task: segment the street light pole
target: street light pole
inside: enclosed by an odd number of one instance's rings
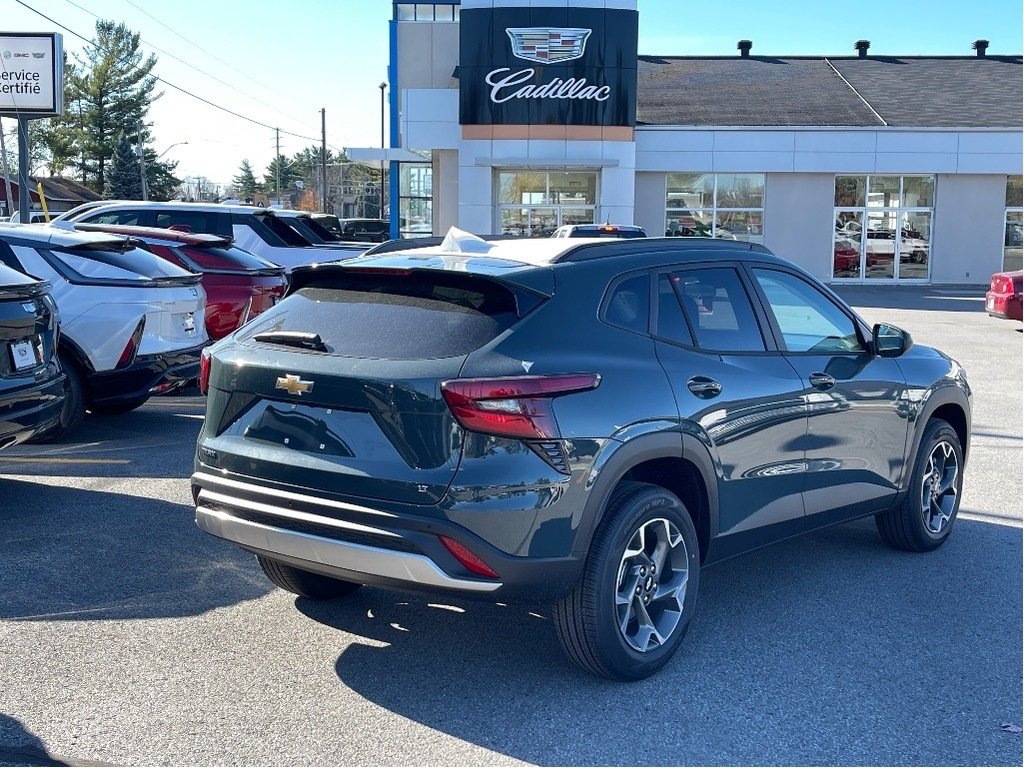
[[[148,186],[145,168],[143,132],[143,127],[141,123],[139,127],[138,137],[140,172],[142,192],[142,197],[143,201],[148,201]]]
[[[379,86],[381,94],[381,141],[382,155],[380,171],[379,219],[384,220],[384,199],[385,177],[385,162],[384,158],[385,142],[385,91],[387,87],[387,82],[381,82]]]

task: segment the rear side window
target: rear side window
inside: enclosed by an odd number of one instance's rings
[[[610,292],[604,308],[604,319],[610,324],[645,334],[648,329],[649,303],[649,276],[645,273],[624,278],[618,281]]]
[[[220,225],[221,214],[215,212],[195,211],[161,211],[156,213],[155,226],[161,228],[169,228],[174,227],[182,231],[195,233],[228,236],[232,235],[230,231],[224,231],[224,227]]]
[[[316,285],[303,288],[244,327],[238,338],[244,342],[261,333],[285,331],[317,333],[330,354],[359,358],[416,360],[464,355],[485,345],[517,321],[516,297],[510,290],[492,281],[469,276],[449,275],[399,275],[356,273],[336,277]]]
[[[668,276],[676,292],[688,325],[698,347],[709,351],[730,352],[752,352],[765,351],[766,346],[750,300],[736,271],[730,268],[709,268],[680,271]]]
[[[340,239],[336,234],[320,224],[318,220],[311,217],[309,218],[304,218],[303,221],[313,234],[326,241],[336,241]]]

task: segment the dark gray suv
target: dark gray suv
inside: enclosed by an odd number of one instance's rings
[[[277,586],[311,598],[339,598],[366,584],[504,601],[553,602],[553,623],[569,659],[592,673],[618,679],[640,679],[664,666],[679,645],[694,613],[701,569],[713,562],[805,531],[872,515],[885,542],[906,551],[931,551],[949,536],[957,513],[971,421],[970,390],[962,367],[939,351],[918,345],[893,325],[868,326],[827,287],[759,245],[703,239],[462,241],[381,254],[294,271],[288,298],[212,348],[202,370],[209,401],[193,478],[197,525],[256,554],[265,573]]]

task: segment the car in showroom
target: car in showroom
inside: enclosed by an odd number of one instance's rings
[[[230,238],[165,229],[115,225],[80,224],[75,227],[78,231],[103,232],[129,237],[149,251],[187,271],[201,275],[201,283],[206,294],[205,325],[210,340],[219,340],[270,307],[284,295],[288,283],[284,269],[233,245]]]
[[[0,449],[24,442],[50,429],[57,423],[63,402],[63,377],[57,359],[57,343],[59,316],[56,305],[50,296],[48,285],[0,263]]]
[[[205,353],[199,386],[209,393],[192,482],[199,528],[253,552],[267,577],[280,588],[314,599],[339,598],[367,585],[497,601],[552,602],[555,631],[569,660],[593,674],[624,681],[650,676],[671,659],[694,616],[702,567],[819,527],[872,516],[884,543],[918,553],[942,546],[956,522],[971,427],[971,392],[962,366],[888,323],[870,326],[820,281],[757,244],[697,238],[492,240],[452,231],[442,244],[389,251],[294,272],[286,299]]]
[[[1024,271],[1015,271],[994,273],[991,277],[989,288],[985,296],[985,308],[988,315],[998,318],[1021,321],[1024,317]]]
[[[49,283],[62,322],[56,351],[64,377],[64,400],[57,424],[40,437],[55,440],[77,424],[88,411],[95,413],[125,413],[142,405],[154,394],[174,391],[198,377],[201,350],[209,341],[203,324],[205,297],[200,278],[135,245],[129,238],[109,234],[68,231],[53,226],[0,225],[0,264]]]
[[[343,257],[338,249],[326,250],[311,243],[278,218],[274,210],[255,206],[175,202],[117,201],[106,205],[84,204],[54,219],[54,226],[70,228],[77,223],[112,224],[176,229],[185,232],[211,234],[233,239],[234,245],[286,269]],[[365,249],[352,245],[345,257],[357,256]]]

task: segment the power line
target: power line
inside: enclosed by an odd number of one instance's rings
[[[124,0],[124,2],[131,6],[185,42],[234,72],[244,77],[264,90],[271,91],[263,83],[242,70],[238,69],[228,62],[220,58],[215,54],[204,48],[159,19],[131,0]],[[291,103],[297,106],[302,106],[292,100]],[[280,95],[275,93],[275,97]],[[275,110],[282,114],[279,110]]]
[[[231,110],[195,94],[159,76],[150,74],[153,79],[183,94],[225,113],[269,130],[275,130],[276,126],[272,126],[255,119]],[[103,51],[92,41],[87,38],[30,6],[22,0],[14,0],[20,5],[96,49],[102,53]],[[316,143],[318,139],[282,129],[281,133]]]
[[[263,106],[268,108],[290,120],[295,120],[292,116],[280,111],[278,108],[239,89],[234,85],[225,81],[164,49],[140,37],[140,42],[170,58],[184,65],[237,92],[241,95]],[[69,4],[94,18],[101,20],[99,16],[72,0],[64,0]]]

